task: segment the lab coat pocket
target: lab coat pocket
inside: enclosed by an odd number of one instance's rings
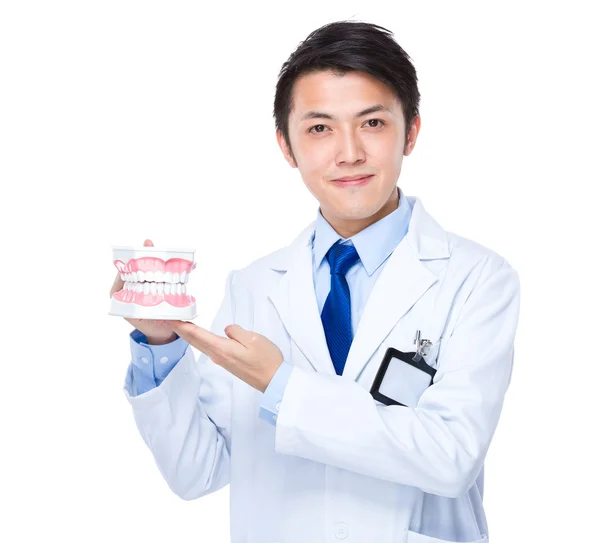
[[[441,539],[421,534],[408,530],[406,540],[405,538],[405,543],[487,543],[488,539],[487,535],[482,535],[480,539],[474,540],[467,542],[459,542],[452,540]]]
[[[430,386],[432,379],[431,375],[403,361],[398,358],[392,357],[389,362],[379,386],[379,393],[388,398],[409,407],[416,407],[423,392]],[[435,369],[437,365],[437,354],[439,350],[439,340],[429,348],[427,353],[423,358],[427,365]]]

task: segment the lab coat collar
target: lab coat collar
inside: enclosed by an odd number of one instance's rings
[[[345,241],[349,239],[357,251],[360,261],[369,277],[383,264],[407,232],[412,209],[404,193],[396,186],[398,198],[398,207],[387,215],[349,238],[342,238],[323,216],[319,207],[315,225],[315,235],[313,243],[314,263],[318,270],[329,249],[339,240]]]
[[[413,210],[407,233],[391,254],[368,298],[348,355],[343,375],[355,381],[369,359],[392,329],[414,304],[438,279],[421,261],[449,258],[448,240],[445,231],[426,210],[418,197],[406,196]],[[312,241],[315,231],[316,220],[311,223],[286,247],[270,255],[266,261],[271,269],[285,272],[270,290],[268,294],[289,334],[315,370],[335,375],[335,369],[329,353],[315,295],[312,272]]]

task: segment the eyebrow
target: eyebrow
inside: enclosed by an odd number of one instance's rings
[[[333,120],[338,120],[335,116],[322,112],[316,111],[308,111],[307,113],[303,114],[300,120],[301,121],[308,119],[323,118]],[[386,111],[392,113],[390,109],[380,104],[377,104],[361,111],[356,114],[354,118],[359,118],[365,115],[379,111]]]

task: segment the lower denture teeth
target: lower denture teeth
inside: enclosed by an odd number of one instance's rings
[[[137,293],[141,293],[143,291],[143,287],[142,283],[136,283],[135,288],[135,292]]]
[[[171,292],[170,285],[169,283],[165,283],[164,288],[164,292],[166,295],[170,295]]]
[[[145,295],[149,294],[150,290],[150,286],[149,283],[144,283],[143,286],[143,292]]]
[[[157,292],[157,284],[153,282],[151,283],[150,284],[150,290],[151,294],[156,294]]]
[[[160,282],[159,281],[157,288],[158,294],[162,295],[164,292],[164,283]]]
[[[178,295],[181,295],[181,288],[182,286],[179,282],[176,287],[176,291]]]

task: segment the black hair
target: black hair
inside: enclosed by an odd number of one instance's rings
[[[387,29],[377,25],[363,22],[346,20],[326,24],[310,33],[306,39],[302,41],[281,68],[276,87],[273,113],[275,120],[276,129],[280,130],[291,153],[292,152],[289,136],[289,117],[292,107],[292,92],[295,81],[302,75],[322,71],[330,71],[340,76],[352,71],[360,71],[371,75],[390,87],[400,100],[405,122],[405,142],[412,122],[419,113],[420,94],[418,88],[416,71],[408,55],[393,38],[393,33]]]

